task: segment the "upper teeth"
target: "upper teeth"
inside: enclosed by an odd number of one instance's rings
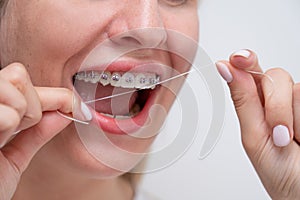
[[[91,71],[85,72],[87,71],[83,71],[76,74],[75,77],[76,80],[81,80],[86,82],[95,83],[100,83],[104,86],[105,86],[109,84],[115,87],[129,88],[146,89],[150,89],[148,88],[154,89],[156,85],[160,81],[160,77],[157,75],[153,73],[135,73],[127,72],[122,74],[121,72],[115,72],[111,73],[107,71],[101,72]]]

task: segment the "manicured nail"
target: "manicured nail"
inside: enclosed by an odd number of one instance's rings
[[[92,113],[91,112],[85,103],[81,102],[81,110],[86,120],[88,121],[92,120]]]
[[[233,56],[240,56],[245,58],[249,58],[251,54],[251,52],[250,51],[243,49],[245,50],[240,50],[234,53],[233,52]]]
[[[216,65],[219,72],[221,76],[222,76],[225,81],[229,83],[233,81],[233,77],[229,69],[228,68],[226,64],[225,66],[225,64],[221,62],[217,62]]]
[[[290,142],[290,137],[289,130],[286,126],[278,125],[280,126],[276,126],[273,130],[273,141],[275,145],[279,147],[283,147],[287,146]]]

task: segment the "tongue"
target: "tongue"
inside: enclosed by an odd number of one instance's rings
[[[102,113],[113,115],[128,115],[131,109],[136,101],[137,97],[137,92],[130,93],[111,98],[103,100],[97,101],[94,103],[89,104],[89,106],[93,107],[97,112]],[[108,96],[115,95],[128,92],[135,90],[133,89],[118,88],[111,86],[105,86],[98,84],[87,83],[83,81],[76,81],[75,86],[78,93],[85,103],[87,101],[103,98]]]

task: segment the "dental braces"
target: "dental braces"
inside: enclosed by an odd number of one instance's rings
[[[131,72],[127,72],[122,74],[121,72],[114,72],[112,73],[108,71],[99,72],[95,71],[81,71],[83,72],[79,72],[74,76],[75,80],[87,82],[97,84],[95,83],[99,83],[104,86],[110,85],[116,87],[126,88],[147,89],[154,89],[156,83],[160,82],[160,76],[159,76],[154,73],[145,73]]]

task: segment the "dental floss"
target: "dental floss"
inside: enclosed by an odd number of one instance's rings
[[[133,92],[137,91],[141,89],[137,89],[133,90],[121,93],[108,96],[93,100],[83,102],[87,104],[93,103],[95,102],[104,100],[114,98],[120,96],[122,96],[128,94],[135,93]]]
[[[272,89],[268,95],[266,96],[270,96],[273,92],[274,88],[274,80],[267,74],[260,72],[253,71],[249,70],[245,70],[245,72],[247,72],[251,74],[264,76],[270,81],[272,85]]]
[[[133,90],[117,94],[113,95],[100,98],[97,99],[84,102],[84,103],[88,104],[93,103],[95,102],[104,100],[120,96],[136,92],[137,91],[142,90],[144,89],[136,89],[134,90]],[[151,87],[150,88],[155,86],[160,85],[169,81],[179,78],[188,74],[195,71],[196,70],[192,69],[191,70],[180,74],[172,77],[170,78],[159,82],[151,85],[147,87]]]
[[[217,140],[216,137],[215,138],[214,134],[208,134],[204,140],[203,144],[200,151],[199,160],[203,160],[209,155],[210,155],[214,148],[218,140],[218,139],[222,133],[220,133],[219,132]],[[272,89],[269,94],[267,94],[268,96],[271,95],[274,90],[274,80],[268,75],[262,72],[253,71],[247,70],[243,70],[246,72],[255,75],[259,75],[264,76],[270,81],[272,85]],[[221,131],[223,130],[218,130]],[[213,141],[215,142],[212,142]]]
[[[113,98],[124,95],[132,93],[143,89],[136,89],[134,90],[133,90],[121,93],[108,96],[97,99],[84,102],[86,104],[94,103],[95,102],[104,100]],[[164,80],[149,86],[150,87],[162,84],[167,82],[181,77],[187,75],[192,72],[194,72],[197,70],[192,69],[191,70],[180,74],[172,77],[168,79]],[[57,113],[61,116],[72,121],[80,123],[85,125],[89,125],[89,122],[85,122],[66,115],[57,110]]]
[[[61,116],[72,121],[80,123],[85,125],[89,125],[89,122],[85,122],[74,118],[66,115],[57,110],[56,112]]]
[[[93,103],[99,101],[100,101],[117,97],[124,95],[133,93],[137,91],[141,90],[143,89],[137,89],[133,90],[113,95],[100,98],[93,100],[83,102],[87,104]],[[192,69],[191,70],[180,74],[167,79],[154,84],[149,86],[150,87],[156,86],[170,81],[181,77],[190,74],[191,72],[195,72],[197,70]],[[260,72],[253,71],[247,70],[244,71],[247,72],[251,74],[260,75],[264,76],[268,78],[272,84],[274,83],[273,79],[268,75],[264,73]]]
[[[116,94],[100,98],[97,99],[84,102],[85,104],[89,104],[95,102],[113,98],[123,95],[129,94],[134,92],[136,91],[143,90],[141,89],[136,89],[127,92]],[[179,74],[167,79],[154,84],[149,87],[160,85],[169,81],[185,76],[193,72],[198,71],[192,68],[189,71]],[[246,72],[255,75],[265,76],[271,83],[272,85],[272,89],[268,95],[271,95],[274,89],[274,80],[268,75],[262,72],[253,71],[249,70],[243,70]],[[91,123],[80,120],[74,118],[66,115],[57,110],[57,113],[61,116],[72,121],[85,125],[89,125]],[[199,159],[201,160],[205,159],[212,151],[215,145],[212,146],[211,149],[206,155],[201,157],[200,155]],[[205,143],[210,139],[206,138],[204,143]],[[206,67],[208,66],[203,66]]]
[[[143,89],[136,89],[134,90],[133,90],[121,93],[108,96],[84,102],[84,103],[88,104],[104,100],[113,98],[124,95],[132,93]],[[172,77],[154,84],[152,85],[150,87],[160,85],[162,84],[170,81],[184,76],[196,71],[197,70],[192,69],[188,71]],[[61,116],[72,121],[80,123],[85,125],[89,125],[89,122],[85,122],[74,118],[66,115],[57,110],[57,113]],[[245,70],[245,72],[247,72],[251,74],[260,75],[264,76],[268,78],[272,84],[274,90],[274,80],[268,75],[264,73],[255,71]],[[270,95],[269,93],[268,95]]]
[[[246,72],[257,75],[261,75],[267,77],[270,81],[273,85],[274,84],[274,80],[268,75],[264,73],[260,72],[253,71],[247,70],[245,70]]]

